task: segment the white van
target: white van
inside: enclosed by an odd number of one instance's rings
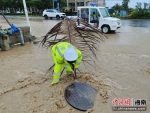
[[[77,7],[77,16],[83,19],[89,24],[90,24],[95,27],[101,30],[102,30],[103,33],[108,33],[110,31],[115,31],[119,28],[121,27],[121,20],[117,18],[111,17],[110,16],[107,9],[105,7],[101,7],[85,6],[80,6],[82,7]]]

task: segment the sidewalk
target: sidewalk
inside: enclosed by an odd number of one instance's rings
[[[26,17],[25,16],[13,15],[5,15],[6,18],[21,19],[26,19]],[[43,20],[44,18],[45,17],[39,16],[29,16],[29,20]],[[4,18],[1,14],[0,17],[0,18]]]

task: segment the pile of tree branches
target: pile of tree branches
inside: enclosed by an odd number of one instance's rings
[[[42,41],[41,44],[44,47],[48,48],[52,48],[53,45],[58,43],[59,42],[68,42],[75,46],[76,47],[80,50],[82,51],[83,58],[83,62],[85,65],[88,64],[92,66],[94,61],[95,63],[98,56],[99,57],[98,55],[100,48],[99,46],[102,41],[104,41],[105,38],[107,38],[99,29],[95,28],[92,26],[86,23],[84,20],[80,19],[75,19],[71,20],[67,18],[65,18],[65,19],[57,24],[44,36]],[[62,34],[65,36],[60,39],[59,39],[56,37],[60,34]],[[54,65],[49,69],[51,70]],[[89,62],[91,61],[92,63]]]

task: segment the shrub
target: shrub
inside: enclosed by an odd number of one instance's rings
[[[133,19],[150,19],[150,13],[147,11],[142,10],[140,11],[136,10],[132,12],[130,18]]]
[[[135,18],[135,19],[139,16],[140,12],[137,10],[133,11],[131,14],[131,18]]]
[[[119,14],[114,14],[116,15],[110,14],[111,17],[121,18]]]

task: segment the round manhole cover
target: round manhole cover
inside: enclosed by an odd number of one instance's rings
[[[65,98],[68,103],[75,108],[79,110],[81,110],[85,111],[92,108],[93,107],[95,98],[98,91],[93,87],[85,83],[75,82],[77,83],[74,83],[68,86],[65,90]]]

